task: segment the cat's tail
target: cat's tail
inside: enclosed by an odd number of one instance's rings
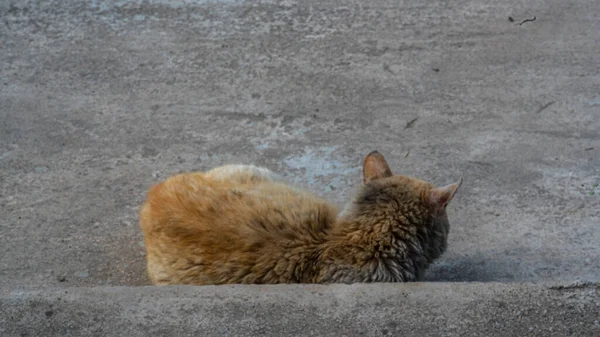
[[[266,168],[250,165],[229,164],[215,168],[205,173],[205,177],[213,180],[222,181],[226,180],[231,181],[246,182],[251,181],[255,182],[260,181],[279,181],[281,177]]]

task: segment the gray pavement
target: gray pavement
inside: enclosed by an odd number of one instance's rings
[[[329,336],[333,337],[386,336],[538,336],[543,337],[562,336],[577,336],[588,337],[600,335],[600,286],[591,284],[577,284],[561,286],[484,283],[409,284],[345,285],[323,286],[311,285],[177,287],[160,288],[142,287],[93,288],[29,292],[15,292],[0,295],[0,335],[8,337],[17,336],[113,336],[117,337],[178,336]]]
[[[360,180],[360,161],[373,148],[384,154],[395,172],[420,177],[444,185],[464,176],[464,184],[449,210],[451,226],[448,252],[427,272],[427,282],[600,282],[600,6],[596,0],[466,1],[371,0],[367,1],[143,1],[0,0],[0,290],[39,294],[48,301],[57,290],[85,287],[73,301],[86,301],[108,290],[99,287],[147,285],[142,237],[137,224],[137,212],[150,185],[177,172],[208,169],[225,163],[252,163],[265,166],[343,206]],[[493,297],[495,286],[475,285],[482,296]],[[157,294],[156,301],[179,293]]]

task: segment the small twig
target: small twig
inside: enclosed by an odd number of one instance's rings
[[[594,147],[588,147],[590,148],[585,148],[585,151],[589,151],[594,149]]]
[[[520,26],[527,22],[531,22],[536,20],[536,16],[535,16],[531,19],[526,19],[515,25],[519,25]]]
[[[552,101],[542,106],[538,109],[536,113],[541,113],[541,112],[549,107],[555,103],[555,101]]]
[[[406,123],[405,129],[411,128],[414,124],[419,118],[420,117],[415,117],[417,118],[413,118],[413,119]]]
[[[408,150],[405,155],[404,158],[407,158],[409,156],[410,152],[410,150]]]

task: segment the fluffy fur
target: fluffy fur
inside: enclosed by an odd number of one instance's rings
[[[343,214],[339,215],[337,208],[310,193],[283,183],[269,170],[248,165],[228,165],[203,173],[178,174],[151,188],[140,214],[140,225],[143,232],[147,251],[147,267],[150,280],[156,285],[179,284],[192,284],[197,285],[243,283],[249,284],[300,283],[406,282],[420,280],[427,266],[446,250],[449,225],[445,208],[456,192],[461,182],[438,189],[428,182],[413,178],[393,175],[383,156],[375,150],[365,158],[363,169],[363,184]]]

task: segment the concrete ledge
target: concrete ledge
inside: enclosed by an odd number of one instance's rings
[[[28,292],[6,292],[0,296],[0,336],[290,336],[383,336],[387,335],[424,336],[600,336],[600,283],[582,283],[569,285],[476,283],[412,283],[414,284],[338,285],[326,286],[310,285],[187,287],[108,287],[59,289]]]

